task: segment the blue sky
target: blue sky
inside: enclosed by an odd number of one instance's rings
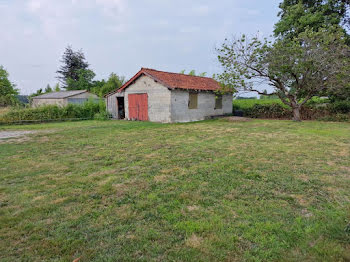
[[[23,94],[29,94],[40,88],[45,88],[47,84],[53,85],[57,82],[55,73],[60,65],[59,61],[68,43],[75,49],[82,49],[92,69],[96,74],[96,79],[107,78],[111,72],[130,77],[142,67],[147,67],[165,71],[178,72],[185,68],[189,72],[192,68],[199,72],[207,72],[209,76],[220,70],[215,53],[215,48],[227,38],[244,33],[254,36],[258,31],[265,36],[270,36],[277,18],[279,0],[190,0],[45,0],[0,0],[0,28],[2,28],[0,43],[0,63],[10,72],[10,80],[16,84]]]

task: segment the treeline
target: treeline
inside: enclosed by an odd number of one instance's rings
[[[57,69],[58,79],[63,89],[68,90],[87,90],[101,97],[110,92],[121,87],[125,83],[125,79],[123,76],[119,76],[115,73],[111,73],[107,80],[96,80],[94,71],[90,67],[89,63],[87,62],[84,54],[82,50],[74,51],[71,46],[68,46],[65,51],[62,57],[61,62],[62,64],[58,71]]]
[[[19,103],[19,101],[17,97],[19,93],[19,91],[14,83],[10,82],[8,73],[3,66],[0,65],[0,107],[15,105]]]
[[[59,82],[52,87],[48,84],[45,88],[40,88],[29,96],[30,98],[47,93],[65,90],[87,90],[97,95],[102,98],[106,94],[121,87],[125,82],[125,77],[117,75],[118,74],[112,72],[106,80],[104,79],[99,80],[95,79],[95,74],[88,63],[82,50],[74,51],[70,45],[65,50],[61,60],[60,59],[61,64],[60,68],[56,71]],[[0,107],[18,105],[21,103],[18,99],[19,91],[16,87],[16,85],[9,80],[9,74],[4,67],[0,65]]]

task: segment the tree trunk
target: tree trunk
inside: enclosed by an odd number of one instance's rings
[[[300,108],[298,107],[293,107],[293,121],[297,121],[299,122],[301,121],[300,114]]]

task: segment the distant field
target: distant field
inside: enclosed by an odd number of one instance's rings
[[[273,104],[277,103],[282,105],[285,106],[281,101],[280,99],[234,99],[233,102],[234,107],[243,109],[247,109],[252,107],[256,104],[265,105]]]
[[[184,124],[160,124],[144,122],[112,121],[91,121],[0,127],[0,131],[26,130],[39,131],[25,137],[0,141],[0,261],[6,261],[95,261],[350,261],[350,124],[306,121],[301,123],[289,121],[255,120],[248,122],[230,122],[223,119]]]

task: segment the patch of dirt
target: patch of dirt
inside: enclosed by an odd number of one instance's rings
[[[115,214],[121,219],[125,220],[132,219],[134,217],[134,213],[132,209],[130,204],[126,204],[116,208],[115,210]]]
[[[192,212],[193,211],[199,210],[199,207],[195,205],[191,206],[187,206],[188,211]]]
[[[251,118],[241,117],[234,116],[230,117],[225,118],[230,122],[247,122],[252,120]]]
[[[159,176],[155,176],[154,179],[155,182],[166,182],[168,179],[169,178],[165,175],[157,175]]]
[[[37,131],[0,131],[0,143],[6,141],[4,140],[9,141],[10,139],[10,141],[14,138],[22,138],[18,140],[22,141],[24,137],[25,139],[26,137],[26,136],[30,134],[37,133]]]
[[[16,143],[20,142],[24,142],[29,140],[30,139],[31,139],[28,135],[40,133],[42,134],[46,134],[55,132],[57,130],[47,130],[43,131],[35,130],[12,130],[10,131],[0,131],[0,144],[3,143],[7,143],[16,142]],[[40,137],[39,143],[40,142],[47,142],[50,140],[46,137]]]
[[[193,235],[187,239],[185,245],[186,243],[186,246],[194,248],[199,248],[201,244],[202,240],[202,238],[195,235],[195,234],[191,234]]]
[[[307,218],[311,217],[314,215],[305,208],[301,210],[301,215]]]
[[[115,192],[117,197],[123,197],[128,191],[128,187],[124,184],[120,183],[122,184],[115,184],[113,185],[116,192]]]

